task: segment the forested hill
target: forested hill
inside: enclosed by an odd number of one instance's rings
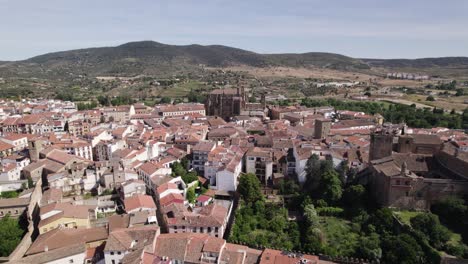
[[[86,75],[91,76],[110,75],[129,76],[141,74],[155,75],[170,74],[181,72],[189,72],[199,69],[203,66],[215,67],[238,66],[269,67],[281,66],[286,67],[305,67],[324,68],[345,71],[356,71],[368,70],[374,67],[395,68],[422,68],[439,67],[459,69],[468,69],[468,58],[464,57],[431,58],[411,60],[401,59],[388,60],[378,59],[358,59],[332,53],[312,52],[307,53],[261,54],[236,48],[218,45],[168,45],[152,41],[129,42],[120,46],[82,49],[50,53],[38,56],[22,61],[6,62],[0,60],[0,77],[36,77],[48,79],[57,78],[63,78],[67,76]]]
[[[183,46],[173,45],[168,45],[152,41],[144,41],[140,42],[133,42],[114,47],[91,48],[51,53],[35,57],[22,61],[0,63],[0,73],[7,76],[18,74],[25,77],[37,75],[58,75],[66,73],[93,75],[91,76],[107,75],[161,74],[167,72],[188,71],[198,68],[202,65],[213,67],[237,66],[241,65],[257,67],[279,66],[290,67],[311,67],[328,68],[341,70],[368,69],[368,65],[360,60],[337,54],[329,53],[318,53],[314,52],[301,54],[260,54],[240,49],[218,45],[203,46],[199,45],[187,45]]]

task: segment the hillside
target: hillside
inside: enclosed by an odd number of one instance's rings
[[[221,67],[243,65],[257,67],[274,66],[297,67],[314,67],[338,69],[365,69],[369,67],[362,61],[341,55],[328,53],[282,54],[260,54],[240,49],[217,45],[204,46],[200,45],[188,45],[184,46],[168,45],[151,41],[144,41],[140,42],[133,42],[114,47],[92,48],[51,53],[31,58],[23,61],[0,63],[0,74],[8,76],[19,75],[23,77],[57,77],[64,74],[87,75],[91,76],[108,75],[120,75],[124,76],[140,74],[161,74],[196,70],[201,65],[212,67]]]
[[[468,57],[442,57],[440,58],[432,58],[410,59],[362,59],[360,60],[368,64],[373,67],[398,68],[434,68],[438,67],[445,68],[468,68]]]
[[[347,72],[367,72],[372,74],[374,67],[380,74],[390,71],[424,72],[433,75],[439,75],[449,77],[466,76],[468,72],[468,57],[427,58],[410,60],[406,59],[357,59],[337,54],[313,52],[298,54],[291,53],[281,54],[262,54],[230,47],[218,45],[203,46],[199,45],[168,45],[152,41],[129,42],[120,46],[82,49],[50,53],[38,56],[22,61],[16,61],[12,62],[0,61],[0,77],[13,78],[34,78],[64,81],[76,78],[76,76],[129,76],[144,75],[167,76],[179,73],[193,73],[201,70],[202,66],[215,67],[247,66],[260,68],[271,67],[309,68],[329,69]]]

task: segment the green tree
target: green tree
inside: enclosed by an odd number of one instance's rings
[[[380,234],[384,234],[393,233],[394,221],[393,215],[392,211],[388,208],[382,208],[378,210],[370,217],[370,222]]]
[[[309,253],[314,253],[316,254],[324,251],[324,242],[325,240],[323,232],[318,228],[316,227],[309,227],[306,232],[304,242],[304,247],[303,245],[304,251],[305,251]]]
[[[278,185],[278,187],[280,194],[288,195],[289,194],[295,194],[299,193],[300,189],[300,187],[296,182],[295,180],[289,179],[285,180],[281,179]]]
[[[166,97],[162,97],[160,101],[161,104],[170,104],[172,100],[170,99],[172,98]]]
[[[351,207],[355,208],[358,207],[363,207],[365,201],[366,195],[366,189],[361,185],[352,185],[345,189],[344,193],[343,194],[343,202],[346,207]]]
[[[313,204],[309,204],[305,206],[304,211],[304,216],[308,226],[317,227],[319,223],[319,218],[317,212],[314,207]]]
[[[191,183],[198,180],[198,176],[197,172],[193,171],[187,173],[182,176],[182,180],[187,184]]]
[[[441,222],[445,224],[450,228],[454,230],[459,231],[466,227],[468,230],[468,225],[465,223],[461,223],[459,219],[468,219],[468,206],[465,205],[465,201],[463,199],[456,197],[448,197],[436,202],[431,206],[431,210],[434,214],[438,215]]]
[[[186,195],[187,200],[191,203],[195,203],[196,198],[195,189],[196,188],[192,187],[188,189]]]
[[[245,202],[250,203],[254,203],[259,200],[263,200],[263,196],[261,192],[261,189],[260,182],[255,174],[247,173],[249,174],[243,174],[240,176],[238,188],[237,188],[239,193]]]
[[[430,95],[426,98],[426,101],[435,101],[435,100],[434,96]]]
[[[176,177],[179,176],[184,176],[187,172],[186,170],[180,162],[175,162],[171,165],[172,171],[172,176]]]
[[[333,170],[333,165],[331,161],[327,160],[320,160],[318,155],[314,154],[312,155],[311,155],[307,161],[305,169],[306,175],[306,181],[305,186],[304,188],[308,191],[315,191],[319,187],[323,173],[329,170]]]
[[[204,103],[206,99],[204,95],[198,92],[191,90],[188,95],[187,97],[189,102],[200,103]]]
[[[1,192],[0,195],[1,198],[7,198],[5,199],[12,198],[17,198],[19,194],[17,191],[3,191],[5,192]]]
[[[9,255],[14,250],[21,240],[22,236],[24,232],[19,225],[18,220],[11,218],[8,215],[3,218],[0,221],[0,256],[5,257]]]
[[[335,203],[342,198],[342,183],[337,172],[334,170],[327,170],[329,171],[325,171],[321,178],[320,187],[320,189],[322,193],[322,198],[326,200],[329,204],[331,203]]]
[[[382,250],[380,247],[380,239],[378,234],[376,233],[372,233],[368,236],[361,236],[359,239],[359,244],[356,251],[356,255],[361,258],[363,258],[371,260],[380,259],[382,256]]]
[[[424,253],[421,247],[414,238],[406,234],[402,234],[397,236],[387,236],[383,238],[382,245],[382,262],[385,263],[415,264],[421,264],[426,263],[424,259]]]
[[[100,105],[105,106],[110,106],[111,103],[110,100],[109,96],[98,96],[97,99]]]
[[[410,219],[411,225],[415,230],[421,232],[423,235],[430,243],[433,246],[437,249],[442,249],[450,238],[450,233],[448,229],[440,224],[438,217],[436,215],[429,213],[422,213]]]

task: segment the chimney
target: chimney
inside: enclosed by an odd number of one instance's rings
[[[48,247],[49,246],[45,245],[44,250],[44,252],[48,252]]]
[[[401,170],[401,176],[405,176],[407,172],[407,164],[405,161],[402,165]]]

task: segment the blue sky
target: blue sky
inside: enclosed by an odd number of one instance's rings
[[[311,51],[333,52],[356,57],[391,58],[407,58],[453,56],[468,56],[468,0],[309,0],[167,0],[10,0],[0,0],[0,60],[19,60],[49,52],[72,49],[102,46],[113,46],[132,41],[151,40],[171,44],[222,44],[264,53],[306,52]]]

